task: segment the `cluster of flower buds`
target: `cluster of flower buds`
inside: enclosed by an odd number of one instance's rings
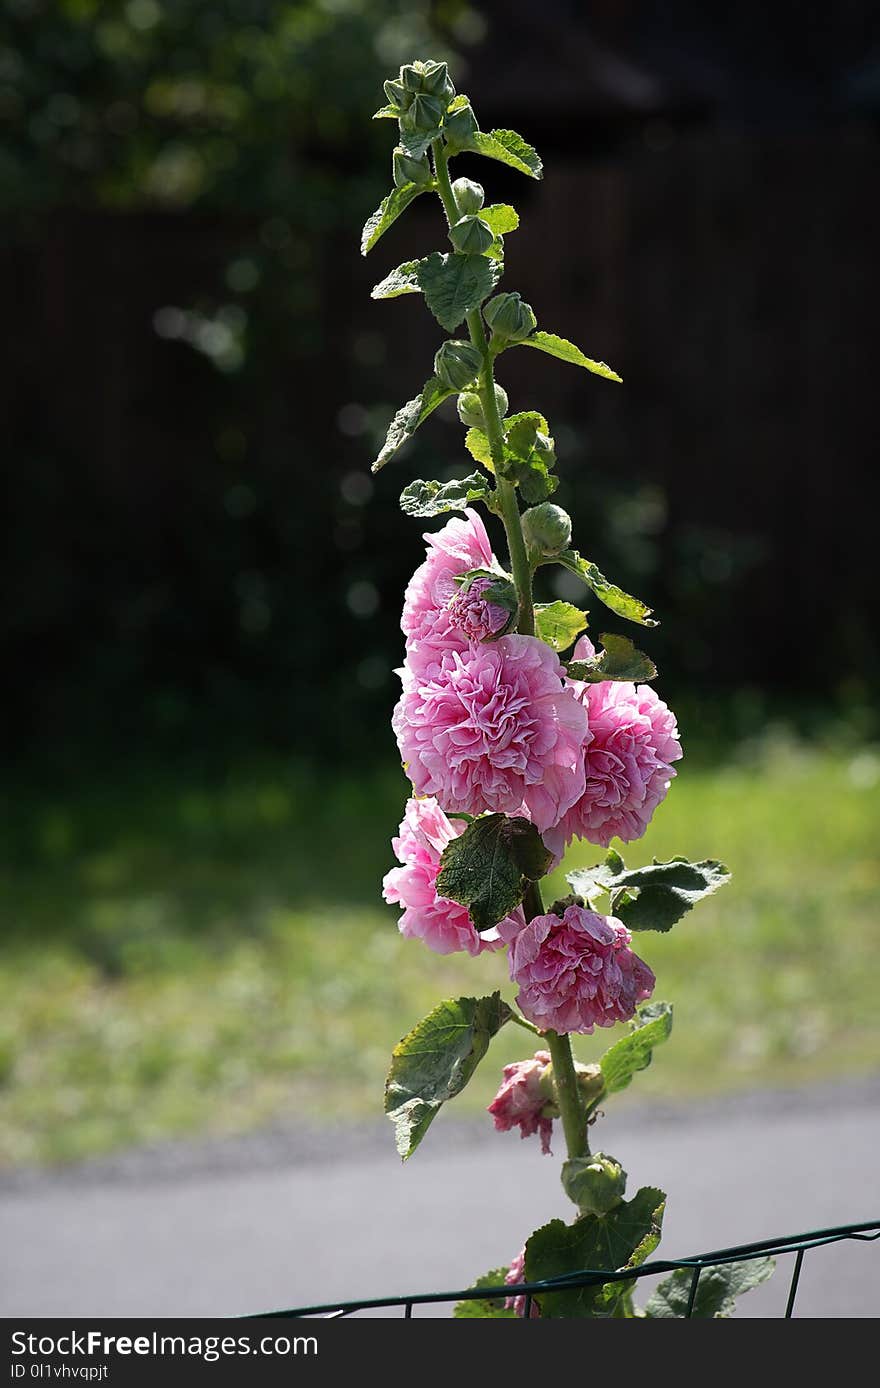
[[[402,115],[414,111],[429,109],[424,106],[425,99],[438,103],[441,115],[455,95],[455,88],[449,76],[447,63],[434,61],[416,61],[400,68],[399,77],[385,82],[384,89],[389,104],[397,108]]]
[[[457,96],[445,62],[417,61],[401,67],[398,78],[386,81],[383,86],[389,106],[383,114],[395,115],[400,123],[401,143],[393,153],[393,173],[395,185],[399,187],[411,182],[423,188],[433,181],[426,150],[432,141],[442,136],[450,154],[475,147],[474,137],[479,128],[472,106],[466,96]],[[479,189],[479,200],[474,207],[462,205],[462,215],[470,215],[482,206],[483,194]],[[470,184],[476,190],[480,185]]]

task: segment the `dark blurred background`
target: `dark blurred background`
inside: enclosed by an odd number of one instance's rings
[[[0,364],[6,425],[2,620],[8,732],[15,759],[75,767],[135,757],[212,759],[233,750],[314,748],[346,758],[393,754],[383,729],[394,694],[401,590],[421,551],[418,531],[395,506],[404,483],[467,463],[452,405],[374,484],[368,466],[392,411],[420,388],[442,334],[417,297],[376,305],[368,290],[392,264],[445,243],[438,208],[417,204],[364,262],[357,253],[358,228],[390,185],[391,125],[369,121],[385,77],[415,52],[449,56],[459,88],[472,90],[483,128],[513,124],[540,148],[547,172],[543,185],[465,156],[457,169],[485,180],[491,199],[516,201],[524,225],[509,241],[506,282],[534,304],[542,327],[570,337],[623,373],[622,390],[529,353],[505,357],[502,374],[515,408],[541,407],[558,437],[562,502],[574,513],[580,546],[619,582],[643,595],[666,621],[651,642],[669,699],[696,709],[698,726],[745,732],[769,704],[803,719],[835,713],[864,720],[879,669],[873,635],[875,396],[880,16],[874,3],[742,5],[717,11],[695,3],[395,3],[391,0],[7,1],[0,52],[0,282],[6,313]]]

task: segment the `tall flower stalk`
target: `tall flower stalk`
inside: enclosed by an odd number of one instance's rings
[[[681,750],[674,716],[651,688],[656,666],[626,635],[602,632],[598,649],[587,635],[588,612],[566,601],[534,601],[537,571],[556,564],[581,579],[588,594],[616,617],[648,629],[656,625],[649,607],[617,586],[572,546],[570,517],[550,499],[557,487],[555,445],[547,419],[536,410],[510,413],[507,393],[496,379],[497,360],[509,349],[528,346],[619,385],[619,374],[562,337],[539,329],[535,312],[516,292],[495,292],[504,271],[504,238],[520,224],[513,206],[487,203],[481,184],[451,175],[450,161],[463,152],[485,156],[539,180],[543,166],[534,148],[512,130],[481,131],[469,98],[455,92],[445,62],[407,64],[385,86],[386,103],[375,117],[398,122],[400,140],[392,155],[393,188],[364,227],[361,248],[366,255],[418,195],[436,193],[444,211],[449,248],[394,268],[371,292],[377,300],[418,293],[448,337],[437,348],[432,376],[395,415],[373,468],[382,468],[438,407],[455,395],[468,453],[480,469],[447,482],[415,480],[401,494],[402,510],[419,519],[463,512],[426,537],[429,550],[406,589],[402,625],[406,640],[402,695],[391,719],[413,792],[393,846],[399,864],[384,877],[384,897],[401,908],[400,930],[440,953],[504,951],[516,997],[447,998],[416,1025],[394,1050],[384,1099],[402,1158],[411,1157],[443,1104],[463,1090],[501,1028],[515,1023],[534,1035],[534,1056],[507,1064],[490,1111],[497,1129],[538,1135],[547,1153],[558,1120],[565,1146],[561,1185],[577,1211],[571,1225],[557,1219],[528,1237],[523,1251],[482,1279],[486,1297],[465,1303],[456,1314],[507,1318],[526,1313],[516,1283],[545,1280],[578,1266],[615,1272],[639,1266],[658,1244],[666,1196],[651,1186],[625,1200],[626,1174],[616,1157],[590,1150],[588,1135],[609,1095],[627,1086],[671,1032],[672,1006],[652,999],[655,975],[632,947],[632,932],[666,931],[729,877],[722,862],[678,859],[630,870],[610,841],[639,839],[669,787]],[[529,1307],[541,1317],[668,1316],[681,1301],[676,1273],[638,1310],[626,1279],[590,1288],[541,1291]],[[584,838],[608,850],[597,865],[567,874],[571,894],[545,908],[540,885],[573,838]],[[618,1024],[626,1028],[596,1065],[578,1064],[569,1037]],[[507,544],[506,567],[494,554],[478,505],[502,521]]]

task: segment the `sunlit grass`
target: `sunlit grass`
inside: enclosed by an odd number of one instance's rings
[[[510,988],[503,958],[437,957],[395,932],[395,912],[377,900],[404,784],[394,778],[339,780],[328,797],[306,773],[237,773],[213,790],[152,781],[109,795],[98,791],[10,807],[7,868],[1,885],[5,925],[0,961],[0,1154],[5,1162],[62,1160],[175,1134],[234,1132],[268,1121],[307,1121],[379,1113],[388,1052],[399,1036],[443,995]],[[809,752],[784,743],[720,770],[684,766],[646,841],[626,853],[631,864],[678,853],[722,857],[733,869],[733,882],[665,936],[641,935],[635,944],[658,975],[657,995],[675,1004],[674,1036],[628,1095],[683,1096],[757,1085],[795,1084],[869,1070],[880,1062],[880,1025],[877,1014],[880,761],[873,752]],[[457,1107],[474,1110],[489,1101],[501,1063],[524,1054],[525,1035],[503,1033]],[[590,1060],[614,1037],[609,1033],[577,1040],[578,1055]],[[596,861],[602,854],[581,844],[567,865]]]

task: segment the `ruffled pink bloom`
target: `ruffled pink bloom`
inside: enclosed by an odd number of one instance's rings
[[[512,940],[509,957],[510,977],[520,987],[517,1002],[524,1015],[542,1030],[553,1029],[562,1033],[592,1033],[594,1026],[608,1026],[633,1017],[637,1003],[651,996],[656,981],[652,970],[630,949],[631,935],[620,921],[572,904],[561,917],[550,914],[533,918]]]
[[[484,596],[486,590],[492,586],[489,578],[476,578],[465,591],[459,590],[449,605],[449,619],[453,626],[461,630],[472,641],[482,641],[500,632],[510,621],[511,613],[501,605],[487,600]]]
[[[464,820],[452,824],[433,798],[408,800],[398,837],[392,840],[393,850],[402,866],[388,871],[383,880],[383,897],[388,902],[404,906],[398,928],[403,936],[420,938],[439,955],[463,950],[473,955],[499,948],[503,942],[497,928],[480,934],[476,929],[466,908],[455,902],[437,895],[436,882],[442,853],[447,844],[462,833],[465,827]],[[523,910],[519,908],[503,921],[505,940],[524,926]]]
[[[584,747],[586,781],[584,793],[544,839],[557,857],[574,837],[583,838],[607,848],[614,836],[627,843],[642,836],[657,806],[662,802],[676,773],[671,764],[682,756],[675,716],[650,686],[614,681],[592,684],[570,680],[569,687],[588,711],[589,735]],[[582,638],[575,647],[575,659],[586,659],[595,652],[589,638]]]
[[[509,1064],[503,1068],[504,1081],[487,1111],[493,1116],[496,1131],[507,1131],[519,1125],[522,1139],[539,1132],[543,1154],[551,1154],[550,1141],[552,1130],[552,1116],[556,1114],[555,1106],[541,1084],[552,1061],[548,1051],[537,1051],[533,1059]],[[551,1108],[551,1116],[545,1116],[545,1109]]]
[[[505,1278],[505,1285],[516,1285],[525,1281],[524,1263],[526,1251],[524,1247],[520,1253],[514,1259]],[[505,1301],[505,1309],[515,1310],[516,1316],[525,1317],[525,1307],[528,1296],[523,1295],[507,1297]],[[530,1318],[540,1318],[540,1311],[533,1298],[530,1310]]]
[[[541,832],[555,824],[582,795],[585,782],[583,744],[587,734],[586,709],[562,682],[563,668],[551,648],[533,636],[509,635],[487,644],[472,644],[467,652],[448,651],[425,670],[402,669],[403,693],[391,718],[403,761],[417,793],[436,796],[449,812],[478,814],[485,810],[527,815]]]
[[[416,570],[406,589],[401,624],[409,644],[437,636],[438,623],[445,630],[452,630],[447,609],[459,590],[455,578],[475,568],[490,568],[495,562],[489,539],[481,518],[475,510],[467,509],[465,519],[456,517],[448,521],[440,531],[423,535],[428,544],[427,558]],[[459,649],[468,645],[465,633],[456,632]]]

